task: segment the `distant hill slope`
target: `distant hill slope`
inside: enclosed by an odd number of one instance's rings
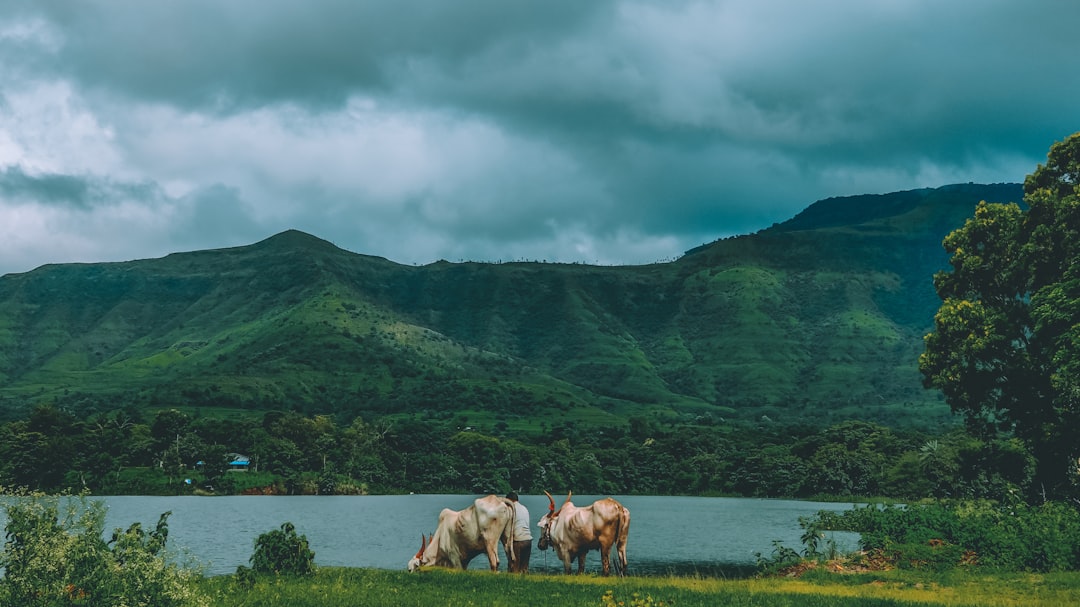
[[[792,219],[760,232],[698,247],[673,263],[621,267],[528,263],[493,264],[440,262],[417,268],[343,250],[313,236],[291,230],[249,246],[174,254],[163,258],[119,263],[51,265],[0,278],[0,414],[18,415],[34,402],[52,402],[82,412],[119,407],[294,408],[307,412],[452,414],[464,411],[519,415],[575,412],[597,424],[621,423],[630,415],[761,418],[818,423],[857,418],[897,423],[937,424],[949,417],[946,406],[921,388],[915,362],[938,303],[929,279],[948,262],[940,244],[946,233],[962,224],[979,200],[1020,201],[1021,186],[969,184],[883,195],[834,198],[817,202]]]

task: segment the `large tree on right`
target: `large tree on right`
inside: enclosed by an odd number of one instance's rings
[[[1051,146],[1046,162],[1024,180],[1024,210],[1018,204],[979,204],[964,226],[949,234],[943,242],[953,270],[936,273],[933,284],[943,303],[935,316],[935,330],[927,336],[919,364],[926,386],[940,389],[954,412],[962,414],[970,429],[983,437],[1009,435],[1022,439],[1037,462],[1030,495],[1051,498],[1076,497],[1080,448],[1080,132]]]

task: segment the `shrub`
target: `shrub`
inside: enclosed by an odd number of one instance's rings
[[[984,502],[944,502],[903,506],[869,506],[840,513],[820,512],[812,524],[822,528],[861,532],[862,549],[886,555],[899,567],[921,567],[941,569],[959,565],[978,565],[1001,570],[1020,570],[1042,572],[1080,570],[1080,512],[1068,504],[1053,501],[1031,507],[1016,499],[995,504]]]
[[[778,539],[772,542],[773,548],[771,556],[766,557],[760,553],[755,553],[757,567],[760,575],[773,575],[797,566],[803,562],[803,556],[793,549],[783,545]]]
[[[109,542],[103,540],[104,506],[102,502],[88,502],[84,497],[64,498],[39,495],[8,495],[4,508],[7,516],[6,539],[0,557],[0,566],[5,572],[0,581],[0,604],[33,607],[49,607],[74,604],[99,605],[149,605],[172,607],[208,604],[193,585],[198,573],[169,563],[165,554],[168,512],[162,515],[154,529],[146,534],[137,522],[124,531],[116,528]]]
[[[253,571],[261,573],[304,575],[314,572],[314,553],[310,548],[306,536],[297,534],[294,526],[290,521],[282,524],[279,530],[274,530],[260,535],[255,542],[255,550],[250,560]]]
[[[904,569],[924,569],[941,572],[957,567],[963,560],[965,552],[962,547],[951,544],[942,540],[932,539],[925,542],[918,542],[899,544],[895,544],[890,552],[897,567]]]

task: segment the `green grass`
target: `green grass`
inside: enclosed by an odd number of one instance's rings
[[[813,573],[798,579],[783,578],[727,580],[699,578],[603,578],[592,576],[523,576],[476,571],[460,572],[433,570],[413,574],[383,570],[324,568],[308,578],[259,578],[251,588],[241,588],[230,575],[206,579],[202,583],[213,605],[220,607],[259,605],[265,607],[329,607],[361,605],[400,606],[576,607],[743,606],[778,607],[933,606],[1052,607],[1080,604],[1080,573],[1038,575],[1022,574],[983,575],[966,571],[935,575],[896,571],[848,575]]]

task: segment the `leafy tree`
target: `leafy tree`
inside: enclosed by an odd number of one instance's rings
[[[105,510],[103,502],[88,502],[83,498],[63,500],[57,497],[17,494],[15,499],[4,499],[5,541],[0,554],[0,567],[5,573],[0,579],[0,604],[33,607],[51,607],[57,605],[152,605],[166,607],[209,605],[208,599],[200,594],[194,581],[200,573],[174,565],[165,550],[168,513],[163,514],[154,528],[147,532],[137,522],[124,531],[116,528],[109,542],[103,540]]]
[[[447,444],[447,450],[455,459],[455,465],[459,465],[466,482],[466,490],[480,493],[504,493],[510,489],[508,463],[509,458],[500,440],[475,431],[463,431],[451,437]]]
[[[294,575],[306,575],[314,572],[314,552],[310,548],[306,535],[297,534],[294,525],[290,522],[281,524],[280,529],[261,534],[255,541],[255,549],[250,561],[255,572]]]
[[[158,449],[162,449],[187,432],[191,421],[189,416],[175,409],[167,409],[157,413],[151,427],[151,435],[156,442]]]
[[[1013,488],[1028,486],[1033,476],[1034,461],[1029,451],[1018,438],[986,440],[970,439],[959,444],[957,453],[959,473],[954,489],[956,495],[972,498],[1000,498],[1004,495],[1011,494]]]
[[[53,436],[72,433],[77,424],[77,420],[69,413],[57,409],[50,405],[39,405],[34,407],[28,420],[28,430],[32,432],[38,432],[46,435]]]
[[[536,488],[540,486],[541,466],[537,450],[516,440],[511,440],[504,443],[509,463],[509,483],[511,488],[521,490],[528,488]]]
[[[1050,147],[1047,162],[1026,178],[1024,186],[1026,211],[1016,204],[978,204],[974,216],[945,239],[944,246],[951,256],[952,271],[935,274],[934,285],[943,302],[935,317],[935,330],[927,336],[919,364],[926,386],[941,389],[954,412],[961,413],[975,434],[988,439],[1000,433],[1021,438],[1037,462],[1031,492],[1050,497],[1074,493],[1079,445],[1074,438],[1080,426],[1080,132]]]
[[[837,495],[875,495],[878,491],[878,472],[883,466],[883,457],[879,454],[861,449],[852,450],[839,443],[830,443],[817,450],[811,460],[808,475],[809,484],[817,493]]]
[[[217,486],[227,473],[229,463],[226,448],[220,445],[207,445],[201,451],[202,470],[206,483],[212,486]]]
[[[732,472],[730,476],[733,489],[742,495],[761,497],[775,497],[799,495],[808,473],[808,466],[806,462],[787,453],[788,450],[776,445],[768,445],[760,450],[748,454]],[[814,492],[825,491],[815,485]],[[834,490],[835,494],[842,490]]]
[[[947,497],[954,488],[954,482],[958,469],[958,457],[955,449],[946,442],[931,438],[919,447],[917,458],[919,470],[922,478],[931,483],[932,487],[929,493],[937,497]]]

